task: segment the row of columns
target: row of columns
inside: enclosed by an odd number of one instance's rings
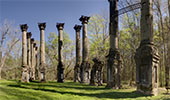
[[[88,47],[87,32],[87,28],[88,20],[91,18],[86,16],[80,16],[82,17],[78,20],[82,21],[82,25],[75,25],[74,28],[76,32],[76,64],[74,70],[74,82],[76,82],[80,81],[82,83],[88,83],[90,78],[89,79],[90,74],[89,73],[90,69],[90,65],[88,61]],[[57,23],[56,27],[57,27],[59,35],[58,33],[58,44],[59,42],[58,49],[58,55],[59,61],[57,69],[58,71],[57,70],[58,74],[57,72],[58,81],[56,82],[62,82],[60,83],[64,82],[64,71],[63,54],[63,33],[64,23]],[[83,27],[82,29],[83,31],[83,39],[82,44],[83,48],[82,53],[82,63],[81,63],[80,44],[80,32],[82,26],[84,26]]]
[[[91,17],[85,16],[81,16],[81,18],[79,19],[82,23],[82,26],[80,25],[75,25],[74,28],[76,32],[76,63],[74,69],[74,82],[78,82],[78,81],[82,83],[89,83],[90,81],[90,64],[88,60],[88,45],[87,30],[87,25],[90,18]],[[80,45],[80,31],[82,27],[82,34],[83,34],[82,39],[82,64],[81,61],[81,55],[80,50],[81,52],[80,48],[81,50]]]
[[[22,33],[22,70],[21,81],[24,82],[28,82],[33,80],[38,79],[38,75],[37,74],[38,72],[36,71],[37,67],[39,64],[37,63],[38,61],[38,48],[35,43],[34,38],[31,38],[32,34],[31,32],[27,32],[28,27],[27,24],[22,24],[24,25],[20,25]],[[40,76],[39,78],[41,82],[45,81],[45,47],[44,32],[46,25],[45,23],[40,23],[38,24],[40,31],[40,72]]]
[[[38,79],[38,75],[41,82],[45,82],[46,80],[46,71],[45,54],[45,32],[44,32],[46,27],[46,23],[38,23],[38,26],[40,30],[40,62],[38,65],[38,47],[36,47],[36,44],[33,38],[31,40],[31,36],[32,36],[31,32],[26,33],[28,28],[27,24],[24,24],[20,26],[22,31],[22,74],[21,81],[24,82],[29,82],[30,78],[32,80]],[[58,36],[58,40],[59,44],[58,49],[59,56],[58,73],[58,82],[63,82],[64,80],[64,72],[63,55],[63,33],[64,23],[57,23],[56,27],[57,27],[59,35]],[[37,66],[40,65],[40,68],[38,69],[37,70]],[[39,70],[39,74],[38,72]]]

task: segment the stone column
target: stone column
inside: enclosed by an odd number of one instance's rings
[[[46,76],[44,75],[46,75],[45,71],[46,67],[45,58],[45,37],[44,39],[45,33],[44,32],[46,27],[46,23],[38,23],[38,24],[40,31],[40,80],[41,82],[45,82],[46,80]]]
[[[26,40],[27,36],[27,31],[28,27],[27,24],[22,24],[24,25],[20,25],[20,26],[22,33],[22,71],[21,82],[29,82],[29,72],[28,74],[29,70],[28,72],[27,58],[27,38]]]
[[[90,18],[90,17],[85,16],[81,16],[81,18],[79,19],[82,23],[83,29],[82,27],[83,32],[82,47],[83,47],[82,52],[82,62],[80,70],[81,83],[89,83],[90,81],[90,63],[88,61],[88,46],[87,31],[87,25]]]
[[[32,65],[33,70],[32,79],[35,80],[35,74],[36,62],[36,52],[35,47],[36,49],[36,43],[34,43],[33,46],[33,59],[32,57],[33,61],[33,67]]]
[[[109,28],[110,44],[110,49],[109,53],[107,57],[108,58],[107,61],[107,84],[106,88],[120,89],[118,88],[122,87],[120,85],[120,54],[118,44],[118,35],[119,31],[118,26],[118,0],[109,0],[110,6],[110,23]]]
[[[34,61],[34,38],[32,38],[31,41],[31,62],[30,75],[30,81],[33,81],[34,80],[33,73]]]
[[[31,76],[30,77],[31,73],[30,75],[31,69],[31,38],[32,34],[33,33],[29,32],[27,34],[27,62],[29,69],[28,68],[29,72],[28,71],[29,75],[29,80]]]
[[[141,42],[139,47],[136,51],[135,57],[136,67],[136,77],[137,91],[143,93],[143,94],[156,95],[158,94],[158,82],[159,84],[158,77],[158,67],[159,59],[160,59],[158,54],[158,50],[155,46],[153,42],[153,13],[152,15],[153,9],[152,5],[152,0],[142,0],[141,2],[142,6],[141,11]]]
[[[98,64],[97,65],[98,59],[96,58],[93,59],[94,64],[91,71],[90,84],[91,86],[95,86],[96,84],[96,75]]]
[[[82,26],[80,25],[75,25],[74,28],[76,32],[76,64],[74,68],[74,82],[78,82],[80,78],[80,72],[79,74],[80,70],[81,60],[80,47],[80,31]]]
[[[38,80],[39,78],[39,74],[38,65],[39,67],[38,60],[38,47],[36,45],[35,50],[35,79]]]
[[[58,43],[59,43],[58,47],[58,51],[59,63],[57,68],[58,72],[57,74],[58,78],[58,80],[56,81],[63,83],[64,81],[64,71],[63,56],[63,33],[64,23],[57,23],[56,28],[57,26],[58,32]]]
[[[98,58],[93,58],[94,65],[93,66],[91,72],[90,85],[92,85],[93,86],[97,84],[98,86],[102,86],[103,81],[102,78],[102,72],[104,64],[103,61],[102,61]]]

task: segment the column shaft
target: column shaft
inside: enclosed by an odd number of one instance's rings
[[[141,26],[141,40],[144,41],[153,42],[153,12],[152,8],[153,10],[152,5],[152,0],[142,0],[141,2],[142,6],[141,11],[142,15],[141,13],[141,24],[140,22]]]
[[[26,40],[27,36],[27,31],[28,27],[27,24],[22,25],[20,26],[22,31],[22,72],[21,81],[24,82],[29,82],[28,66],[27,63],[27,38]]]
[[[105,87],[109,88],[118,89],[120,88],[120,68],[121,64],[120,66],[121,61],[120,58],[120,54],[118,44],[118,34],[119,32],[118,25],[119,27],[118,22],[118,0],[109,0],[110,6],[110,23],[109,28],[110,44],[110,49],[107,62],[107,86]]]
[[[63,33],[64,23],[57,23],[56,27],[57,27],[59,35],[58,33],[58,44],[59,42],[58,51],[59,60],[58,69],[57,67],[58,72],[57,75],[58,73],[57,77],[58,75],[58,80],[56,81],[63,83],[64,81],[64,70],[63,57]]]
[[[75,25],[74,30],[75,28],[76,34],[76,64],[74,70],[74,82],[76,82],[80,81],[80,74],[79,76],[80,72],[79,74],[80,70],[81,57],[80,50],[80,31],[82,26],[78,25]]]
[[[27,59],[28,69],[29,73],[28,71],[29,75],[29,80],[31,76],[30,77],[31,73],[30,75],[31,69],[31,36],[32,36],[31,32],[28,32],[27,35]]]
[[[41,82],[45,82],[46,80],[46,71],[45,73],[46,69],[45,58],[45,32],[44,32],[46,27],[46,23],[38,23],[38,24],[40,31],[40,80]]]
[[[89,83],[90,81],[90,63],[88,61],[88,45],[87,32],[87,28],[88,20],[91,18],[86,16],[81,16],[81,18],[79,19],[82,23],[83,29],[82,27],[83,32],[82,35],[83,33],[82,45],[83,49],[82,47],[82,62],[80,70],[81,83]]]
[[[45,39],[44,34],[45,36],[44,31],[45,30],[41,30],[40,35],[41,39],[40,37],[40,61],[41,63],[45,63]]]
[[[34,69],[34,39],[32,37],[31,42],[31,62],[30,75],[30,80],[33,81],[34,79],[34,73],[33,75],[34,71],[33,73]]]

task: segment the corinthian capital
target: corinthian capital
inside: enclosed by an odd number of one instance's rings
[[[58,30],[63,30],[64,26],[64,23],[57,23],[56,27],[57,27]]]
[[[31,32],[27,32],[27,39],[30,38],[31,38],[32,34]]]
[[[85,16],[82,15],[80,19],[79,19],[82,23],[82,24],[86,23],[87,24],[90,18],[91,17]]]
[[[75,25],[74,28],[76,31],[80,31],[82,26],[80,25]]]
[[[20,25],[20,26],[22,33],[23,31],[27,31],[28,28],[27,24],[24,24]]]
[[[46,26],[46,23],[38,23],[39,29],[41,30],[45,30]]]

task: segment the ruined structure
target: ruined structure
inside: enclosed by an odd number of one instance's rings
[[[90,81],[90,85],[92,85],[93,86],[97,84],[98,86],[102,86],[103,80],[103,75],[102,71],[103,71],[104,62],[100,61],[98,58],[94,58],[93,60],[94,64],[92,68],[91,72],[90,76],[91,74]]]
[[[27,61],[28,67],[29,73],[28,71],[29,75],[29,80],[30,78],[30,77],[31,73],[30,75],[31,69],[30,71],[31,67],[31,38],[32,34],[33,33],[29,32],[27,34]]]
[[[141,42],[139,47],[136,51],[135,57],[136,67],[136,77],[137,91],[146,94],[153,95],[157,95],[158,93],[158,68],[159,58],[158,51],[153,42],[153,14],[152,0],[142,0],[141,2],[142,6],[141,13]]]
[[[76,64],[74,68],[74,82],[79,82],[80,80],[80,70],[81,60],[80,47],[80,31],[82,26],[80,25],[75,25],[74,28],[76,32]]]
[[[22,69],[21,82],[29,82],[29,66],[27,64],[27,31],[28,27],[27,24],[22,24],[24,25],[20,25],[20,26],[22,33]]]
[[[57,69],[58,73],[57,74],[58,79],[57,82],[59,82],[63,83],[64,81],[64,71],[63,56],[63,33],[64,23],[57,23],[56,27],[57,27],[59,35],[58,33],[58,44],[59,42],[58,49],[58,55],[59,61]]]
[[[41,82],[45,82],[46,80],[46,71],[45,73],[46,69],[45,56],[45,36],[44,38],[45,34],[44,32],[46,27],[46,23],[38,23],[38,24],[40,31],[40,80]]]
[[[34,62],[35,64],[34,55],[34,38],[32,38],[31,41],[31,61],[30,74],[30,81],[36,80],[34,78]]]
[[[120,89],[119,88],[121,87],[120,82],[120,74],[121,62],[119,49],[118,44],[118,0],[109,0],[110,6],[110,23],[109,28],[110,44],[110,48],[109,53],[107,57],[107,84],[106,88]]]
[[[33,52],[32,61],[32,79],[35,80],[35,75],[36,71],[35,73],[36,63],[36,53],[35,49],[36,47],[36,43],[33,43],[33,49],[32,47]]]
[[[82,42],[82,48],[83,46],[82,51],[82,62],[80,70],[81,83],[89,83],[90,79],[89,81],[90,77],[90,63],[88,61],[88,47],[87,32],[87,28],[88,20],[91,18],[86,16],[81,16],[81,18],[79,19],[82,23],[83,29],[82,27],[83,33],[82,39],[83,37]]]
[[[38,47],[36,45],[35,50],[35,79],[38,80],[39,78],[39,66],[38,68],[39,64],[37,63],[39,63],[38,59],[39,61],[38,56]]]

